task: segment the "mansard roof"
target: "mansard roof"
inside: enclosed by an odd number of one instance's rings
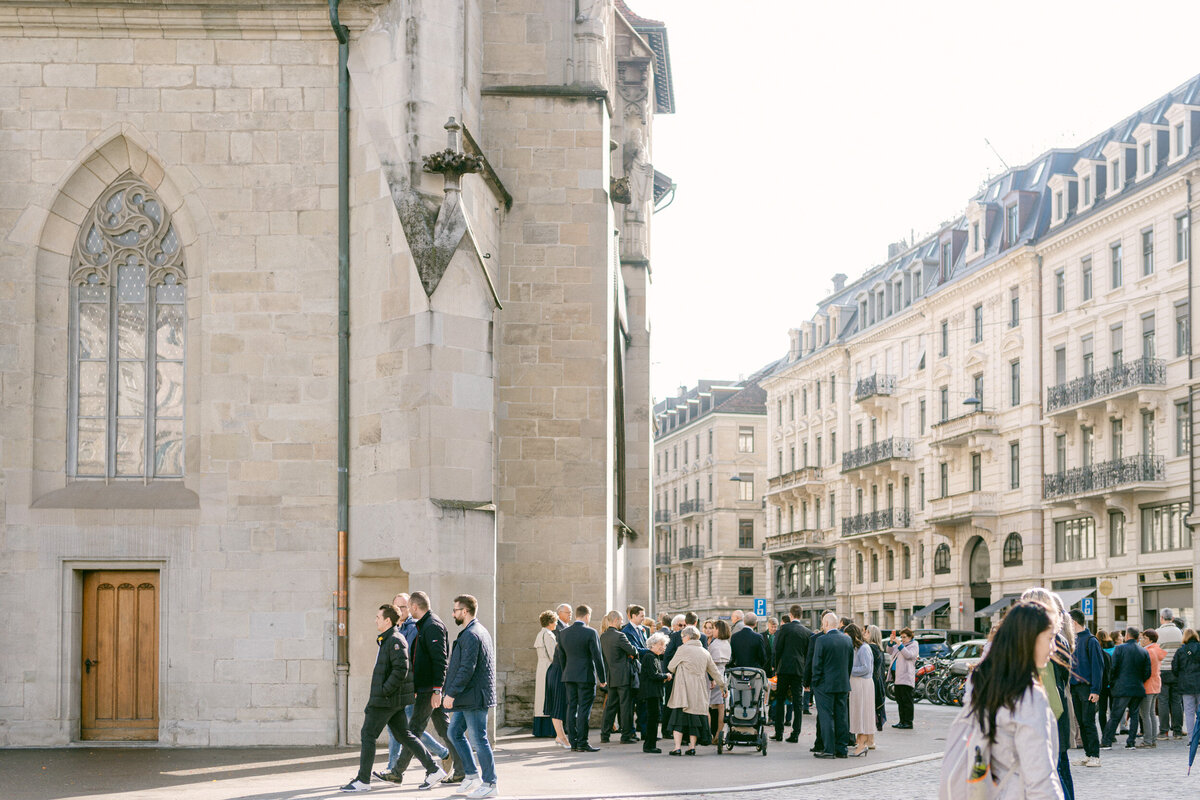
[[[766,392],[760,384],[761,380],[777,367],[780,361],[774,361],[757,371],[747,379],[738,381],[700,380],[691,388],[681,387],[680,394],[656,403],[654,407],[655,437],[659,438],[713,413],[726,413],[752,415],[766,415]]]

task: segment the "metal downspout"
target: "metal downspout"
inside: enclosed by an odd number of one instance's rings
[[[347,64],[349,44],[348,28],[340,23],[338,15],[339,0],[329,0],[331,26],[338,41],[338,347],[338,421],[337,511],[336,666],[336,695],[335,702],[338,746],[348,744],[348,522],[349,500],[349,188],[349,145],[348,141],[349,83]]]
[[[1043,329],[1043,307],[1044,299],[1042,292],[1043,255],[1037,254],[1037,266],[1034,283],[1035,289],[1034,294],[1037,304],[1035,344],[1039,351],[1033,361],[1038,367],[1035,371],[1035,390],[1041,425],[1045,424],[1045,404],[1042,343]],[[1040,530],[1039,543],[1039,575],[1040,585],[1046,586],[1047,544],[1043,477],[1039,482],[1044,497],[1038,500],[1038,519]],[[1045,434],[1040,430],[1037,438],[1039,474],[1044,476],[1046,472],[1045,453],[1046,447]]]

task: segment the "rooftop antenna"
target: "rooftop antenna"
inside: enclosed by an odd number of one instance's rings
[[[1011,168],[988,139],[984,136],[984,140],[987,145],[997,157],[1004,166],[1006,170],[1011,170]]]

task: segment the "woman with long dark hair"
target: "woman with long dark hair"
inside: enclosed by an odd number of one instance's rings
[[[1051,709],[1056,718],[1059,741],[1059,757],[1057,769],[1065,800],[1074,800],[1073,778],[1071,774],[1068,747],[1070,743],[1070,712],[1071,698],[1069,682],[1070,666],[1075,648],[1075,635],[1070,616],[1060,596],[1042,587],[1034,587],[1024,591],[1019,600],[1043,603],[1047,607],[1055,624],[1051,662],[1039,670],[1039,678],[1047,694]]]
[[[990,771],[997,792],[992,796],[1006,800],[1063,800],[1064,796],[1057,771],[1059,748],[1057,722],[1037,673],[1049,664],[1058,625],[1057,614],[1039,602],[1019,602],[1011,608],[996,630],[989,652],[974,669],[969,682],[966,712],[972,717],[990,743]]]

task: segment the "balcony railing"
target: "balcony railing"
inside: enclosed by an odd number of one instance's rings
[[[897,528],[910,528],[912,523],[912,515],[910,510],[906,508],[891,508],[842,518],[842,536],[849,536]]]
[[[1047,411],[1053,412],[1140,386],[1149,385],[1166,385],[1165,362],[1159,359],[1141,358],[1136,360],[1048,388]]]
[[[934,444],[946,446],[965,442],[974,434],[994,434],[998,432],[998,421],[996,413],[972,410],[958,416],[934,423],[931,427]]]
[[[704,511],[705,505],[703,500],[696,499],[694,500],[686,500],[680,503],[678,513],[680,517],[686,516]]]
[[[671,556],[669,552],[660,552],[656,553],[655,562],[657,566],[668,565],[671,563]]]
[[[821,468],[812,466],[798,468],[787,473],[768,478],[768,490],[782,490],[814,483],[822,482],[822,473]]]
[[[912,459],[913,439],[893,437],[842,454],[842,473],[868,466],[872,464],[892,459]]]
[[[891,396],[895,394],[897,378],[893,375],[875,373],[868,377],[857,380],[855,388],[855,401],[860,402],[873,396]]]
[[[1140,455],[1131,456],[1050,474],[1044,476],[1044,495],[1046,499],[1098,492],[1131,484],[1160,482],[1164,480],[1165,470],[1164,456]]]
[[[805,548],[814,545],[821,545],[824,541],[824,533],[819,530],[796,530],[767,537],[763,543],[763,552],[769,554],[781,553]]]
[[[972,491],[929,500],[927,518],[930,522],[943,522],[965,520],[972,517],[993,516],[998,513],[998,495],[993,492]]]
[[[682,561],[698,558],[702,558],[704,555],[704,547],[700,545],[689,545],[679,549],[679,560]]]
[[[671,518],[671,512],[667,509],[660,509],[655,511],[655,523],[668,523]]]

